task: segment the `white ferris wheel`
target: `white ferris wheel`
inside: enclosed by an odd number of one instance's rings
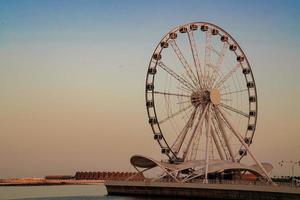
[[[154,139],[158,142],[162,153],[168,157],[168,162],[159,162],[152,159],[140,156],[133,156],[131,161],[134,166],[148,169],[158,165],[166,171],[165,175],[173,177],[177,181],[186,181],[201,177],[206,183],[209,176],[218,172],[230,171],[234,173],[250,172],[272,183],[268,173],[272,167],[267,164],[259,163],[249,148],[253,141],[257,120],[258,107],[256,86],[251,67],[245,54],[239,45],[230,34],[221,28],[213,24],[205,22],[195,22],[182,25],[173,29],[164,36],[158,44],[154,51],[150,61],[147,73],[145,90],[146,106],[150,125],[154,134]],[[242,159],[249,155],[256,165],[250,166],[241,164]]]

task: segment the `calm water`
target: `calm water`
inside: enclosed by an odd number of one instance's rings
[[[150,198],[146,198],[138,197],[140,198],[129,197],[107,196],[106,197],[107,193],[104,185],[103,184],[99,185],[75,185],[53,186],[34,186],[6,187],[0,187],[0,200],[18,199],[29,200],[143,200],[147,199],[150,200]]]

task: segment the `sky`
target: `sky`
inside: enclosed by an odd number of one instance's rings
[[[129,162],[130,155],[141,154],[161,159],[160,149],[154,140],[150,126],[148,125],[144,97],[145,78],[149,60],[156,45],[167,32],[178,25],[195,21],[206,21],[219,25],[232,35],[242,47],[250,62],[255,78],[258,91],[259,109],[258,125],[251,148],[259,160],[270,162],[274,165],[273,175],[291,175],[291,165],[279,166],[278,161],[300,161],[300,137],[299,130],[300,108],[300,86],[297,78],[300,73],[299,59],[300,53],[300,1],[272,1],[168,1],[92,1],[30,0],[24,1],[0,0],[0,178],[15,177],[39,177],[56,174],[73,174],[77,171],[108,171],[119,170],[124,171],[133,170]],[[295,166],[295,174],[300,176],[300,166]]]

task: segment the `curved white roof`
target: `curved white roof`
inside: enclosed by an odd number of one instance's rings
[[[196,168],[197,170],[193,173],[200,175],[204,174],[205,172],[205,160],[198,160],[185,162],[178,164],[171,164],[166,162],[158,161],[155,160],[151,158],[140,155],[135,155],[131,157],[130,161],[133,166],[141,168],[152,168],[157,166],[160,167],[174,171],[180,171],[186,169],[192,168]],[[210,160],[209,166],[208,169],[208,173],[220,172],[226,170],[246,170],[258,176],[263,176],[263,172],[261,171],[257,165],[247,166],[243,164],[237,162],[233,162],[228,160]],[[273,168],[272,164],[266,163],[262,163],[263,167],[265,168],[267,172],[270,172]]]

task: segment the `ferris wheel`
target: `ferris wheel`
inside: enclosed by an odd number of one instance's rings
[[[247,58],[240,46],[232,36],[221,28],[213,24],[205,22],[195,22],[179,26],[167,33],[161,40],[155,49],[150,60],[146,78],[145,92],[146,104],[149,122],[154,134],[154,139],[158,142],[162,153],[168,157],[168,162],[172,164],[202,160],[208,165],[210,160],[223,160],[238,163],[246,156],[250,156],[260,167],[263,172],[267,174],[262,165],[256,160],[249,147],[252,143],[256,127],[258,110],[257,91],[253,73]]]

